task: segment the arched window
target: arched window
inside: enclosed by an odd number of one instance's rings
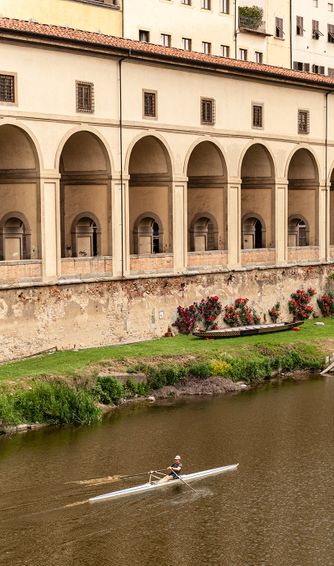
[[[262,222],[258,218],[252,217],[248,217],[243,221],[242,232],[242,245],[243,249],[257,249],[265,247],[264,244],[264,238],[263,233],[264,231]]]
[[[134,247],[135,253],[139,255],[160,253],[163,251],[161,221],[154,217],[143,216],[136,220],[134,232]]]
[[[75,220],[72,227],[72,248],[74,257],[92,257],[100,255],[100,232],[98,228],[97,221],[88,216],[83,216]]]
[[[307,246],[309,245],[309,231],[308,226],[305,220],[301,218],[293,218],[289,220],[288,242],[290,247]]]
[[[30,258],[30,243],[31,233],[24,219],[17,216],[6,215],[6,216],[2,221],[0,227],[0,259],[7,261],[18,261]]]
[[[206,216],[201,216],[193,221],[190,232],[190,251],[199,251],[197,252],[216,250],[218,249],[218,231],[217,226],[214,220]]]

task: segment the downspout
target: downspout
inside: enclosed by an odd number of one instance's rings
[[[237,24],[237,20],[238,10],[237,1],[239,0],[234,0],[234,48],[235,46],[234,53],[234,58],[237,59],[238,57],[237,34],[237,28],[238,30]]]
[[[122,38],[124,38],[125,30],[125,1],[127,0],[122,0],[122,6],[121,4],[122,13],[121,18],[122,16]]]
[[[118,62],[119,84],[119,133],[120,155],[120,173],[121,195],[121,275],[123,279],[125,275],[125,255],[124,214],[124,194],[123,171],[123,111],[122,88],[122,62],[130,57],[131,53],[130,49],[128,55],[119,59]]]
[[[328,258],[329,251],[328,246],[329,242],[328,241],[328,212],[329,214],[328,207],[328,202],[330,195],[328,197],[328,95],[331,94],[331,91],[327,91],[325,94],[325,165],[325,172],[326,194],[325,219],[325,233],[326,237],[325,238],[326,246],[325,251],[326,261]],[[330,239],[330,234],[329,237]]]
[[[292,0],[290,0],[290,68],[293,69],[293,23],[292,4]]]

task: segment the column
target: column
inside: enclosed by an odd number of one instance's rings
[[[322,262],[327,262],[330,258],[330,201],[329,203],[330,195],[330,186],[324,182],[319,185],[319,212],[318,210],[319,218],[319,260]]]
[[[286,264],[288,260],[288,183],[287,179],[277,180],[275,187],[275,238],[276,260],[276,264]]]
[[[172,183],[173,205],[173,247],[174,269],[174,273],[183,273],[186,271],[187,261],[187,232],[188,228],[187,224],[187,178],[181,177],[174,177]]]
[[[54,171],[44,171],[40,178],[41,217],[41,239],[42,261],[42,276],[44,281],[49,281],[56,280],[61,274],[61,264],[60,219],[60,176],[58,172]]]
[[[113,177],[111,185],[112,226],[112,250],[113,272],[113,277],[123,277],[128,275],[130,270],[130,260],[129,229],[129,175],[124,175],[121,180],[120,176]]]
[[[241,263],[241,179],[230,180],[227,186],[227,235],[228,257],[228,269],[239,267]]]

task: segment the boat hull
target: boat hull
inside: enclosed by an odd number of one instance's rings
[[[130,488],[112,492],[94,497],[89,499],[90,504],[116,498],[152,491],[173,485],[183,484],[182,480],[188,483],[188,482],[219,474],[237,469],[240,464],[235,464],[226,466],[189,474],[184,474],[180,476],[180,480],[177,479],[160,483],[147,483]]]
[[[223,328],[215,330],[201,331],[194,332],[193,335],[202,338],[208,338],[212,339],[221,338],[229,338],[241,336],[246,336],[263,334],[279,332],[290,330],[293,328],[301,326],[303,323],[303,321],[299,321],[294,323],[284,322],[286,323],[270,324],[258,325],[246,326]]]

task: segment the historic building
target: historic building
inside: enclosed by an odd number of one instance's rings
[[[235,60],[35,23],[0,18],[1,63],[0,76],[0,325],[4,358],[56,344],[62,347],[104,343],[161,334],[172,321],[178,303],[213,292],[229,297],[244,290],[263,307],[272,306],[273,288],[283,295],[306,277],[321,281],[334,259],[334,205],[329,193],[334,186],[333,78]]]

